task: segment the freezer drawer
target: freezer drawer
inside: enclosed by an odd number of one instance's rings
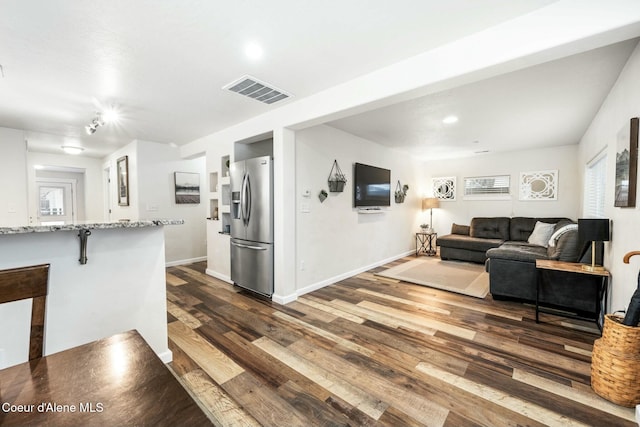
[[[267,296],[272,296],[274,286],[273,261],[273,246],[274,245],[232,238],[230,242],[231,248],[231,279],[235,284],[239,286]]]

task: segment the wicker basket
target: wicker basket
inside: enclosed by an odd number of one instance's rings
[[[606,315],[602,338],[595,341],[592,354],[591,375],[591,385],[596,394],[614,403],[627,407],[633,407],[640,403],[640,327],[631,327],[620,324],[621,317]]]

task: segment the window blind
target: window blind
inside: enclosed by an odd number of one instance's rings
[[[464,198],[470,198],[495,199],[502,199],[510,197],[510,175],[501,175],[497,176],[464,177]]]
[[[606,170],[606,152],[595,159],[587,165],[585,173],[584,201],[583,212],[584,216],[588,218],[603,218],[605,214]]]

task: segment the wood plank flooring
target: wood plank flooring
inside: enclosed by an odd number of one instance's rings
[[[255,296],[204,274],[206,263],[167,268],[169,343],[174,359],[170,366],[183,383],[209,412],[216,425],[227,426],[531,426],[636,426],[633,410],[617,406],[597,396],[590,388],[590,365],[593,342],[598,336],[593,325],[544,314],[536,325],[533,307],[511,302],[483,300],[374,276],[375,272],[409,260],[405,258],[305,295],[285,307]]]

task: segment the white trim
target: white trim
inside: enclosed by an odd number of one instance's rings
[[[224,275],[213,270],[207,268],[205,271],[206,274],[233,285],[233,283],[230,278],[230,276]]]
[[[410,255],[415,254],[415,250],[410,250],[410,251],[381,260],[366,266],[361,267],[315,283],[304,287],[304,288],[299,289],[293,294],[282,296],[273,294],[271,301],[284,305],[294,301],[299,297],[303,295],[325,287],[374,268],[407,256]]]
[[[172,362],[173,358],[172,352],[171,350],[167,350],[163,352],[156,355],[162,360],[162,362],[166,364]]]
[[[204,257],[199,257],[187,259],[179,260],[168,262],[165,263],[165,267],[169,267],[188,264],[194,263],[196,262],[207,261],[207,256],[202,256]]]
[[[272,301],[281,305],[285,305],[296,300],[298,296],[297,293],[296,293],[284,296],[280,296],[275,294],[272,295]]]

